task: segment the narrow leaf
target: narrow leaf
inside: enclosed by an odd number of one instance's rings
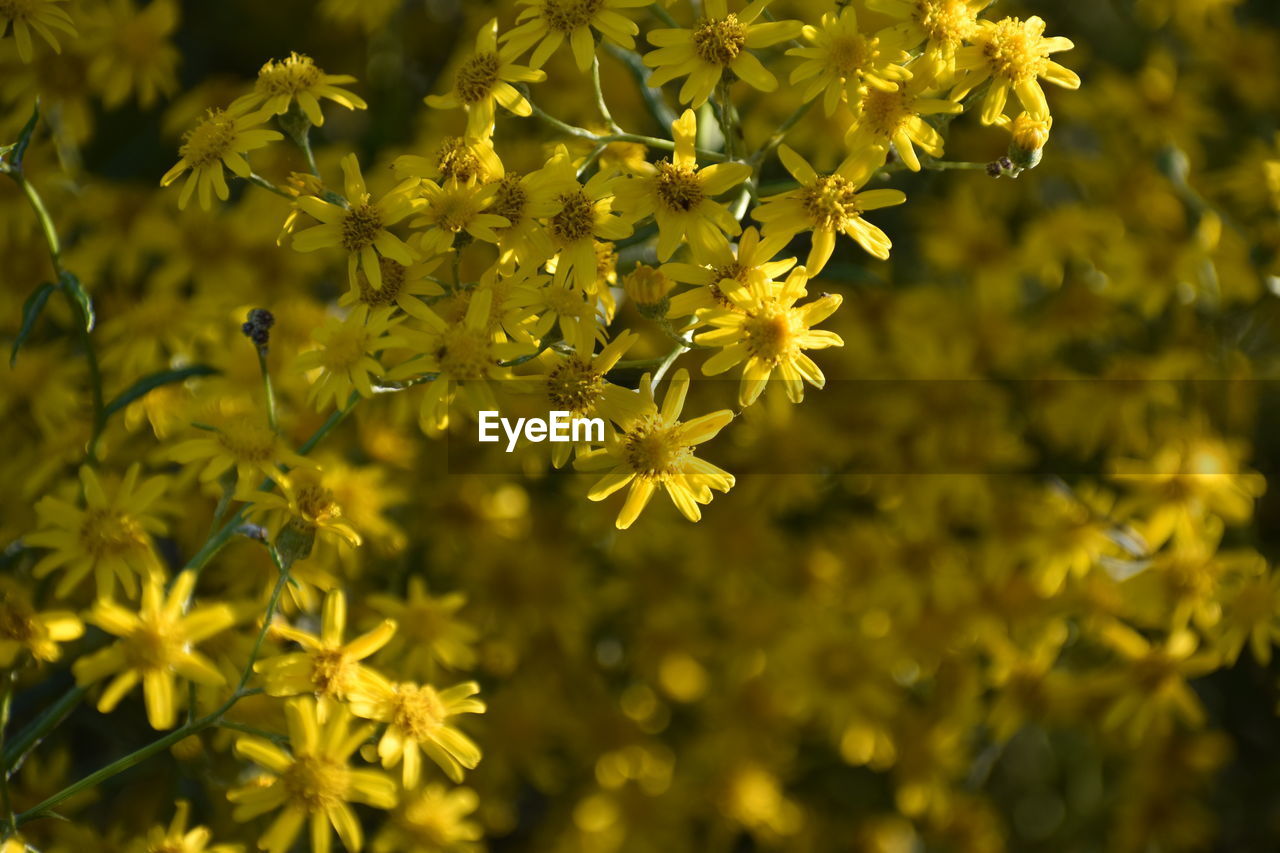
[[[50,296],[57,289],[50,283],[43,283],[29,295],[24,304],[22,324],[12,346],[10,361],[11,368],[15,363],[19,350],[29,337]]]
[[[182,368],[159,372],[142,378],[116,397],[104,407],[104,418],[108,417],[157,388],[170,384],[182,382],[192,377],[214,375],[221,371],[207,365],[193,365]]]
[[[13,153],[11,159],[12,168],[16,171],[20,171],[22,166],[26,151],[38,122],[40,111],[39,99],[36,103],[31,116],[20,132],[17,142],[13,145]]]
[[[75,275],[65,271],[61,274],[60,283],[74,299],[79,310],[86,332],[91,332],[95,324],[95,313],[91,298]]]

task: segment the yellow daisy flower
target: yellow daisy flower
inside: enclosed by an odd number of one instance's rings
[[[440,596],[431,596],[422,577],[416,575],[409,578],[405,596],[374,593],[367,597],[368,605],[384,617],[393,619],[402,627],[383,652],[387,658],[399,662],[401,671],[424,677],[432,677],[437,664],[451,670],[466,669],[474,666],[476,658],[474,647],[479,632],[456,614],[468,601],[464,593],[450,592]]]
[[[62,654],[58,644],[79,638],[84,632],[83,624],[73,611],[36,611],[28,591],[11,578],[0,578],[0,668],[13,668],[21,652],[26,651],[35,661],[48,662],[57,661]]]
[[[722,280],[728,279],[742,285],[759,287],[786,274],[796,263],[796,257],[773,260],[792,238],[786,234],[762,237],[755,227],[746,228],[736,246],[721,244],[706,252],[694,254],[695,263],[667,263],[660,268],[663,273],[678,282],[695,285],[693,289],[670,297],[667,318],[674,319],[697,316],[701,309],[721,308],[732,309],[736,304],[726,296],[720,286]]]
[[[218,844],[209,846],[212,836],[211,830],[203,825],[187,829],[190,812],[190,802],[186,800],[177,800],[174,817],[168,826],[154,826],[130,848],[131,853],[241,853],[243,846],[236,844]]]
[[[182,56],[170,39],[179,22],[180,10],[175,0],[155,0],[141,7],[130,0],[113,0],[115,2],[93,6],[85,28],[93,57],[88,69],[89,77],[103,94],[103,104],[110,109],[121,105],[132,92],[136,92],[138,105],[145,110],[150,108],[162,97],[171,97],[178,88],[177,70]]]
[[[253,173],[243,154],[284,138],[276,131],[256,128],[270,118],[270,114],[259,111],[242,116],[212,108],[199,123],[185,134],[178,163],[161,178],[160,186],[168,186],[190,170],[179,196],[179,208],[184,209],[197,188],[201,207],[206,210],[211,208],[213,195],[224,201],[230,197],[223,170],[224,165],[240,178],[247,178]]]
[[[53,549],[34,566],[33,575],[40,580],[59,568],[65,572],[53,590],[56,597],[64,597],[73,591],[88,574],[93,573],[98,597],[112,599],[118,581],[129,598],[138,594],[137,578],[145,579],[163,575],[164,569],[153,548],[152,537],[164,533],[167,527],[155,516],[153,507],[165,492],[169,480],[161,476],[151,477],[139,482],[140,466],[136,463],[130,467],[117,487],[109,493],[91,467],[83,466],[79,471],[85,502],[83,509],[52,495],[42,498],[35,507],[41,523],[37,531],[23,538],[29,546]]]
[[[920,117],[941,114],[960,114],[964,107],[955,101],[922,96],[922,84],[914,80],[891,91],[873,87],[866,88],[855,113],[855,119],[845,138],[847,148],[855,154],[859,168],[871,171],[883,167],[891,147],[911,171],[920,171],[921,165],[914,147],[918,147],[932,157],[942,157],[944,138]]]
[[[386,194],[376,202],[371,200],[356,156],[348,153],[341,160],[345,181],[346,205],[340,205],[314,195],[299,196],[296,205],[322,223],[292,235],[292,245],[297,251],[308,252],[330,247],[340,248],[348,252],[348,272],[351,285],[358,286],[357,271],[362,270],[375,290],[382,287],[380,257],[385,256],[405,266],[412,265],[416,259],[408,246],[388,229],[420,208],[423,204],[398,188]]]
[[[421,777],[420,752],[430,758],[455,782],[462,782],[464,769],[475,769],[481,757],[481,751],[468,737],[450,725],[450,718],[463,713],[485,713],[485,703],[472,697],[480,690],[478,684],[472,680],[441,691],[429,685],[383,683],[375,690],[351,699],[350,710],[357,716],[387,724],[377,748],[383,767],[388,769],[402,762],[402,783],[407,790],[417,787]]]
[[[139,610],[135,615],[109,600],[99,599],[86,615],[87,622],[120,639],[107,648],[78,659],[72,668],[77,684],[85,686],[115,675],[98,700],[97,711],[109,714],[133,687],[142,682],[148,720],[154,729],[168,729],[175,725],[178,703],[175,693],[175,675],[199,684],[217,687],[225,684],[225,677],[208,658],[193,650],[194,645],[230,627],[236,620],[235,612],[228,604],[215,604],[187,609],[196,581],[195,572],[187,571],[178,575],[166,597],[161,576],[153,576],[145,583]]]
[[[837,233],[845,233],[872,255],[882,260],[889,258],[891,242],[884,232],[861,217],[866,212],[904,203],[907,197],[899,190],[885,189],[858,191],[871,174],[850,157],[831,175],[818,175],[807,161],[785,144],[779,147],[779,156],[785,167],[800,184],[800,188],[763,199],[761,205],[753,210],[752,217],[761,222],[766,236],[787,235],[788,239],[805,230],[813,231],[812,247],[805,265],[811,275],[817,275],[828,261],[834,249]]]
[[[712,489],[726,492],[734,486],[734,477],[718,467],[694,456],[694,447],[713,438],[734,418],[733,412],[725,409],[682,422],[679,418],[690,383],[688,371],[681,368],[671,380],[660,411],[655,402],[649,375],[642,379],[640,392],[644,399],[646,414],[626,425],[601,448],[579,457],[574,467],[586,471],[611,469],[588,493],[589,500],[601,501],[629,484],[628,494],[616,521],[617,529],[627,529],[639,516],[659,486],[665,489],[674,504],[687,519],[696,522],[701,518],[700,505],[712,501]]]
[[[339,304],[346,307],[361,305],[372,311],[386,307],[403,309],[404,304],[421,302],[420,297],[431,297],[443,294],[443,287],[430,279],[430,274],[437,269],[444,259],[443,255],[406,266],[387,257],[379,257],[379,263],[382,286],[375,290],[362,270],[358,271],[356,283],[339,299]]]
[[[234,753],[265,768],[269,773],[261,779],[228,792],[228,798],[234,805],[232,816],[237,821],[247,821],[280,808],[279,814],[258,841],[258,848],[272,853],[286,853],[293,845],[305,822],[309,824],[309,849],[315,853],[331,853],[333,828],[349,853],[359,851],[364,840],[360,822],[348,803],[359,802],[384,810],[394,806],[397,796],[394,782],[381,771],[350,766],[350,758],[375,729],[371,724],[351,730],[351,715],[341,706],[328,719],[322,717],[315,701],[308,696],[287,701],[285,708],[290,748],[289,752],[262,738],[247,736],[236,739]]]
[[[505,167],[489,139],[466,137],[445,137],[432,157],[417,155],[402,155],[393,160],[392,167],[397,177],[403,180],[410,177],[427,178],[438,183],[451,179],[466,182],[473,178],[483,184],[501,179],[505,173]]]
[[[794,87],[808,80],[800,96],[807,102],[823,93],[823,108],[826,115],[831,116],[842,101],[856,110],[865,91],[869,88],[892,92],[897,89],[899,84],[911,79],[912,73],[901,64],[909,58],[897,43],[888,38],[866,35],[859,28],[856,10],[853,5],[845,5],[838,14],[824,13],[819,27],[804,25],[802,35],[813,46],[788,49],[787,55],[804,59],[790,74],[790,82]]]
[[[361,537],[343,515],[343,508],[338,502],[332,490],[325,485],[325,477],[320,471],[304,470],[297,474],[283,494],[272,492],[258,492],[248,512],[250,521],[260,516],[272,516],[270,526],[278,532],[286,526],[292,526],[305,536],[313,539],[318,534],[328,535],[354,548],[361,544]],[[305,553],[297,558],[305,558]]]
[[[672,158],[655,164],[645,163],[635,170],[635,176],[619,182],[615,190],[617,205],[628,216],[636,221],[652,215],[658,226],[658,259],[667,262],[685,238],[698,251],[711,251],[715,245],[725,242],[724,235],[736,236],[741,230],[737,220],[722,203],[716,202],[713,198],[740,184],[752,174],[752,167],[744,163],[726,162],[698,169],[695,147],[697,132],[696,116],[692,110],[687,110],[671,125],[675,148]]]
[[[62,51],[53,30],[59,30],[74,37],[77,33],[70,15],[57,4],[65,0],[6,0],[0,4],[0,38],[5,37],[11,24],[19,56],[22,62],[29,63],[33,57],[31,30],[35,30],[57,53]]]
[[[894,39],[905,49],[912,50],[924,44],[922,63],[929,68],[939,83],[945,83],[955,72],[955,53],[976,31],[978,24],[977,15],[990,4],[988,0],[865,0],[868,10],[886,15],[900,22],[889,27],[883,34]]]
[[[756,22],[771,0],[754,0],[739,13],[729,13],[727,0],[706,0],[703,9],[705,17],[692,29],[677,28],[652,30],[646,38],[658,48],[643,55],[644,64],[655,69],[648,81],[650,86],[658,87],[681,77],[687,77],[679,92],[679,100],[696,108],[706,102],[727,70],[757,89],[770,93],[778,87],[778,81],[750,51],[779,43],[800,36],[802,25],[799,21]]]
[[[479,824],[465,818],[478,808],[479,798],[475,791],[466,787],[450,787],[432,783],[412,792],[406,792],[405,798],[374,839],[371,848],[374,853],[472,853],[480,849],[475,843],[483,837],[483,829]]]
[[[439,109],[455,109],[461,107],[467,111],[467,135],[480,138],[489,138],[493,132],[496,102],[517,116],[528,117],[533,113],[528,100],[510,84],[516,82],[539,82],[546,79],[545,72],[512,63],[523,51],[510,43],[499,50],[497,37],[498,23],[495,17],[479,29],[473,54],[456,71],[453,91],[443,95],[430,95],[425,98],[426,105]]]
[[[169,458],[182,464],[203,464],[199,479],[205,483],[216,481],[225,473],[233,469],[236,473],[235,496],[237,500],[250,500],[264,478],[283,486],[289,484],[289,477],[281,468],[313,467],[314,463],[293,451],[284,439],[271,428],[265,416],[256,412],[241,412],[227,417],[211,431],[211,436],[189,439],[174,445],[169,451]]]
[[[426,257],[432,257],[448,251],[455,243],[458,236],[464,233],[474,239],[497,244],[500,238],[496,230],[508,226],[508,220],[486,210],[492,203],[498,191],[498,184],[480,184],[473,178],[463,182],[451,177],[441,185],[427,178],[420,178],[416,190],[423,202],[420,216],[409,223],[412,228],[426,228],[419,235],[418,249]]]
[[[566,149],[560,145],[548,163],[541,168],[527,174],[507,173],[495,182],[496,192],[487,212],[506,219],[509,224],[496,230],[504,264],[541,264],[555,253],[546,221],[559,212],[563,206],[562,197],[577,192],[579,186]]]
[[[598,172],[583,185],[578,183],[571,163],[566,156],[557,156],[547,167],[555,169],[557,182],[571,188],[558,195],[559,210],[548,221],[548,231],[556,257],[548,266],[556,283],[569,283],[588,294],[596,291],[598,267],[596,240],[613,241],[625,238],[632,233],[632,226],[615,211],[614,191],[621,177],[609,172]]]
[[[272,625],[272,633],[302,646],[302,651],[285,653],[255,662],[254,671],[263,676],[264,691],[270,696],[293,696],[301,694],[315,694],[319,699],[322,716],[331,707],[378,686],[378,676],[359,663],[383,647],[396,631],[396,622],[388,618],[372,630],[348,642],[343,641],[347,619],[347,604],[345,594],[336,588],[327,594],[324,601],[319,634],[314,635],[283,624]]]
[[[1049,58],[1050,54],[1074,49],[1071,40],[1064,37],[1044,37],[1045,23],[1038,15],[1024,20],[1009,16],[997,22],[981,21],[971,44],[957,50],[956,69],[963,74],[950,94],[953,100],[961,100],[982,83],[990,79],[991,84],[983,99],[981,122],[993,125],[1004,111],[1009,92],[1013,90],[1024,109],[1035,118],[1046,119],[1050,114],[1040,79],[1068,89],[1078,89],[1082,81],[1076,73]]]
[[[803,401],[804,381],[820,389],[826,384],[822,372],[804,350],[843,346],[843,340],[835,333],[811,328],[835,312],[843,300],[839,294],[828,294],[797,308],[796,301],[806,295],[807,274],[804,267],[797,267],[781,286],[769,282],[753,286],[726,279],[721,282],[721,289],[737,310],[714,309],[704,312],[701,319],[715,328],[695,336],[694,342],[700,345],[721,348],[702,365],[704,375],[717,375],[745,361],[738,401],[744,407],[754,404],[775,370],[781,375],[788,398],[794,403]]]
[[[360,303],[346,318],[329,317],[323,326],[313,330],[312,337],[317,346],[301,353],[295,363],[295,370],[310,375],[309,400],[319,412],[328,407],[345,408],[354,387],[362,397],[373,397],[372,378],[383,376],[384,370],[377,357],[381,351],[406,345],[402,339],[392,334],[397,322],[392,316],[393,308],[388,306],[372,308]]]
[[[541,68],[556,50],[568,39],[578,70],[585,71],[592,66],[597,44],[591,30],[597,30],[605,39],[628,50],[635,50],[634,36],[639,32],[638,24],[615,10],[648,6],[650,0],[516,0],[524,7],[517,16],[517,26],[502,37],[518,56],[537,44],[529,60],[532,68]]]
[[[230,107],[230,111],[236,113],[259,109],[271,115],[284,115],[295,102],[313,125],[322,127],[324,118],[319,99],[327,99],[350,110],[367,109],[364,99],[339,86],[357,81],[353,76],[328,74],[318,67],[310,57],[293,51],[288,58],[281,61],[271,60],[264,64],[258,74],[253,91],[237,99]]]

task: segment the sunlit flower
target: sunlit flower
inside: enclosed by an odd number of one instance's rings
[[[963,73],[951,94],[952,100],[961,100],[983,82],[992,81],[983,99],[981,117],[983,124],[993,124],[1004,111],[1010,89],[1016,94],[1023,108],[1035,118],[1046,119],[1049,115],[1049,107],[1040,83],[1040,79],[1068,89],[1078,89],[1081,81],[1077,74],[1049,58],[1051,54],[1073,49],[1073,43],[1065,37],[1044,38],[1045,22],[1036,15],[1024,21],[1010,16],[997,22],[981,21],[970,45],[960,48],[956,55],[956,69]]]
[[[518,56],[534,46],[529,64],[534,68],[541,68],[555,51],[568,39],[578,69],[585,72],[592,64],[596,48],[593,29],[614,44],[629,50],[635,49],[634,36],[640,31],[637,23],[615,10],[647,6],[649,0],[516,0],[523,7],[516,18],[517,26],[502,37]]]
[[[213,195],[224,201],[230,196],[223,170],[224,165],[240,178],[249,178],[253,171],[243,154],[284,138],[279,132],[257,128],[271,116],[263,111],[240,115],[213,109],[192,129],[184,136],[179,162],[162,177],[160,186],[168,186],[190,170],[179,197],[179,208],[184,210],[194,191],[198,189],[201,208],[211,209]]]
[[[451,718],[460,714],[485,712],[485,703],[473,697],[480,690],[476,682],[465,682],[440,691],[429,685],[384,682],[375,689],[352,698],[350,708],[355,715],[387,724],[378,743],[378,754],[385,769],[402,763],[402,781],[406,789],[416,788],[421,776],[421,753],[430,758],[455,782],[462,781],[464,769],[475,769],[481,757],[481,751],[470,739],[451,724]]]
[[[808,102],[823,93],[823,110],[830,117],[843,100],[857,113],[868,88],[891,93],[913,75],[902,64],[909,58],[898,43],[884,34],[876,36],[866,34],[860,30],[855,7],[848,3],[836,14],[824,13],[820,27],[805,25],[802,32],[805,40],[814,46],[793,48],[787,51],[787,55],[804,59],[791,73],[790,82],[793,86],[809,80],[803,89],[803,99]]]
[[[921,165],[915,149],[919,148],[931,157],[942,157],[944,138],[921,117],[936,115],[959,114],[964,108],[954,101],[922,96],[920,86],[913,80],[892,91],[871,87],[864,91],[856,117],[846,137],[846,142],[860,168],[870,171],[882,167],[892,149],[912,171],[920,171]]]
[[[532,108],[527,99],[511,84],[537,82],[546,79],[545,72],[513,63],[524,50],[511,42],[499,50],[497,37],[498,25],[495,17],[481,27],[477,35],[474,52],[456,71],[453,91],[443,95],[428,95],[425,100],[427,105],[439,109],[465,108],[467,115],[467,135],[487,139],[493,132],[496,102],[517,116],[526,117],[532,114]]]

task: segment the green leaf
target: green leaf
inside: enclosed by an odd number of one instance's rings
[[[57,288],[51,283],[43,283],[32,292],[24,303],[22,324],[12,347],[10,361],[11,368],[15,364],[19,350],[29,337],[50,296]]]
[[[37,125],[40,113],[40,106],[38,98],[31,116],[20,132],[17,142],[13,146],[10,162],[13,170],[17,171],[21,170],[24,157],[32,136]]]
[[[219,370],[207,365],[192,365],[182,368],[159,372],[142,378],[116,397],[104,407],[103,418],[107,418],[131,403],[143,397],[151,391],[162,386],[181,382],[193,377],[219,374]]]
[[[60,284],[74,299],[79,310],[86,332],[92,332],[95,324],[95,313],[91,298],[85,290],[79,280],[74,274],[64,271],[60,278]]]

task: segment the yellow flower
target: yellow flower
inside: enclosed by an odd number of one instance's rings
[[[413,199],[398,187],[375,202],[371,200],[356,156],[348,153],[341,162],[345,180],[346,206],[312,195],[297,198],[296,205],[322,223],[293,235],[292,244],[297,251],[308,252],[329,247],[341,248],[348,253],[348,273],[351,286],[358,286],[357,271],[362,270],[375,290],[382,288],[380,257],[387,257],[405,266],[413,264],[415,259],[409,247],[388,229],[421,207],[421,201]]]
[[[463,181],[450,177],[441,185],[427,178],[420,178],[416,190],[423,202],[420,216],[410,222],[410,227],[427,229],[420,233],[418,247],[423,256],[432,257],[445,252],[452,248],[460,235],[495,244],[500,240],[497,230],[509,226],[509,221],[503,217],[486,211],[498,193],[499,184],[481,184],[474,178]]]
[[[720,286],[722,280],[728,279],[742,285],[758,287],[787,273],[796,263],[795,257],[774,261],[773,257],[787,245],[791,235],[769,236],[762,239],[757,228],[749,227],[742,234],[737,246],[719,245],[709,252],[695,255],[696,263],[668,263],[661,267],[662,272],[679,282],[696,285],[694,289],[671,297],[667,317],[673,319],[696,316],[700,309],[721,308],[732,308],[735,304],[725,295]]]
[[[373,396],[372,378],[380,376],[385,372],[376,355],[384,350],[405,345],[404,341],[392,334],[397,321],[392,318],[393,308],[386,306],[372,309],[361,303],[345,318],[329,317],[323,326],[312,331],[312,336],[317,346],[300,354],[295,363],[295,369],[303,373],[314,373],[308,394],[309,400],[321,411],[330,405],[340,409],[346,407],[354,387],[365,398]]]
[[[142,682],[148,719],[154,729],[168,729],[175,724],[178,702],[175,692],[175,675],[203,685],[219,686],[225,683],[224,675],[204,656],[193,650],[194,645],[230,627],[237,619],[230,605],[218,604],[186,609],[196,583],[195,572],[187,571],[178,575],[166,597],[161,577],[152,577],[145,584],[138,614],[131,613],[111,601],[99,599],[86,616],[87,622],[120,639],[108,647],[75,661],[73,671],[78,685],[85,686],[115,675],[98,700],[97,710],[108,714],[135,685]]]
[[[377,748],[384,769],[403,762],[402,781],[406,789],[416,788],[420,779],[420,752],[430,758],[455,782],[461,782],[464,769],[475,769],[481,757],[480,749],[465,735],[450,725],[450,718],[463,713],[485,713],[485,703],[472,697],[480,690],[476,682],[465,682],[441,691],[429,685],[383,683],[375,690],[352,698],[350,706],[354,715],[387,724]]]
[[[561,145],[547,164],[542,168],[527,174],[507,173],[495,182],[496,192],[487,212],[506,219],[509,225],[496,229],[499,236],[499,246],[505,263],[539,264],[551,257],[555,251],[545,221],[559,212],[563,205],[562,196],[576,192],[579,187],[567,150]]]
[[[885,36],[867,36],[859,30],[856,10],[853,5],[845,5],[838,14],[823,13],[820,27],[805,25],[802,32],[805,39],[814,46],[788,49],[787,55],[804,59],[790,74],[790,83],[794,86],[809,80],[801,96],[807,103],[823,93],[823,108],[826,115],[831,116],[842,101],[856,111],[861,103],[863,93],[869,88],[887,92],[895,91],[899,84],[911,79],[912,75],[901,63],[909,58],[897,42]]]
[[[679,418],[690,383],[688,371],[681,368],[671,380],[660,411],[655,404],[649,375],[640,383],[646,413],[625,425],[616,436],[610,436],[604,447],[579,457],[574,466],[587,471],[611,469],[589,492],[588,499],[595,501],[603,500],[629,484],[628,494],[616,521],[617,529],[626,529],[637,519],[659,486],[663,487],[679,511],[692,522],[701,518],[699,505],[711,502],[713,489],[726,492],[735,485],[732,475],[694,455],[694,447],[712,438],[734,418],[731,410],[720,410],[682,423]]]
[[[190,170],[179,197],[179,208],[184,210],[194,191],[199,190],[200,206],[207,210],[211,208],[213,195],[224,201],[230,197],[223,170],[224,165],[240,178],[248,178],[252,171],[243,154],[284,138],[279,132],[255,128],[271,117],[265,112],[237,115],[212,108],[199,123],[185,134],[178,163],[161,178],[161,186],[168,186]]]
[[[467,111],[467,135],[485,139],[492,135],[495,115],[495,101],[517,116],[526,117],[533,113],[529,101],[510,84],[516,82],[539,82],[546,79],[545,72],[511,62],[524,51],[509,43],[499,51],[497,43],[498,18],[493,18],[479,30],[473,54],[456,71],[453,91],[444,95],[430,95],[425,98],[426,105],[439,109],[455,109],[461,107]]]
[[[43,497],[35,507],[41,522],[40,529],[24,538],[28,545],[54,549],[34,566],[33,573],[36,578],[44,578],[56,569],[66,570],[53,591],[56,596],[65,597],[91,572],[94,576],[98,597],[112,599],[118,581],[130,599],[138,594],[137,578],[145,579],[162,575],[165,571],[154,551],[151,537],[165,532],[166,526],[155,517],[153,507],[165,492],[169,480],[160,476],[148,478],[139,484],[140,465],[132,464],[119,486],[109,495],[92,468],[85,466],[79,470],[86,506],[82,509],[54,496]]]
[[[988,0],[867,0],[866,6],[869,10],[887,15],[901,22],[888,28],[885,33],[899,42],[904,49],[913,50],[924,43],[922,62],[938,79],[938,83],[944,83],[954,74],[956,51],[977,31],[977,15],[989,4]]]
[[[350,853],[361,850],[363,835],[359,820],[348,804],[356,801],[381,809],[391,809],[396,801],[395,783],[380,771],[350,766],[350,758],[374,730],[371,724],[351,730],[351,717],[344,707],[326,719],[321,716],[313,698],[306,697],[289,700],[285,706],[290,752],[260,737],[247,736],[236,739],[234,749],[237,755],[257,763],[269,772],[262,780],[228,791],[228,799],[234,804],[233,819],[244,822],[279,808],[280,812],[258,842],[258,848],[273,853],[287,853],[305,823],[309,823],[309,849],[315,853],[329,853],[332,848],[331,826]]]
[[[478,633],[474,627],[458,617],[457,613],[466,603],[465,593],[451,592],[438,597],[430,595],[423,579],[417,575],[409,577],[407,592],[404,596],[375,593],[366,599],[369,606],[386,618],[394,619],[401,628],[384,651],[384,656],[401,664],[402,671],[431,678],[437,664],[452,670],[467,669],[474,666],[476,658],[474,646]]]
[[[547,269],[553,269],[555,283],[571,282],[573,286],[587,293],[595,293],[599,276],[596,240],[613,241],[629,236],[633,229],[615,210],[614,189],[621,178],[611,173],[597,172],[583,186],[576,181],[572,164],[565,153],[559,151],[547,168],[556,170],[552,178],[567,188],[558,195],[559,210],[549,219],[548,229],[552,244],[557,256]]]
[[[12,668],[24,649],[35,661],[50,662],[60,659],[61,650],[57,644],[77,639],[83,634],[84,625],[74,612],[66,611],[36,611],[29,593],[11,578],[0,578],[0,668]]]
[[[169,458],[182,464],[205,463],[200,475],[200,482],[213,482],[232,469],[236,475],[234,495],[239,500],[251,499],[262,479],[269,479],[281,485],[289,484],[289,477],[279,466],[310,467],[315,465],[291,449],[281,436],[271,429],[265,416],[255,411],[230,415],[212,430],[212,436],[191,439],[178,443],[169,450]]]
[[[932,157],[942,157],[944,138],[920,117],[941,114],[960,114],[963,110],[962,105],[953,101],[922,96],[921,86],[914,80],[890,91],[869,86],[864,92],[855,119],[846,137],[846,145],[854,155],[859,168],[871,171],[885,165],[890,149],[894,150],[911,171],[920,171],[921,165],[915,150],[916,146]]]
[[[241,853],[243,846],[236,844],[219,844],[208,846],[213,834],[208,827],[197,826],[188,830],[187,826],[190,813],[190,802],[186,800],[177,800],[174,817],[168,826],[156,826],[152,828],[130,848],[132,853]]]
[[[320,126],[325,123],[319,100],[326,98],[350,110],[366,109],[367,105],[360,97],[338,85],[356,82],[356,78],[349,75],[331,75],[318,68],[310,57],[293,51],[287,59],[280,61],[271,60],[264,64],[259,72],[252,92],[237,99],[230,108],[231,112],[247,112],[261,108],[265,112],[272,115],[284,115],[295,102],[312,125]]]
[[[993,125],[1004,111],[1010,89],[1016,94],[1024,110],[1039,119],[1048,119],[1050,112],[1040,79],[1068,89],[1078,89],[1081,81],[1077,74],[1049,58],[1050,54],[1073,49],[1073,43],[1065,37],[1044,38],[1045,22],[1036,15],[1024,21],[1010,16],[997,22],[982,21],[970,44],[957,50],[956,69],[963,74],[950,94],[953,100],[961,100],[983,82],[991,79],[991,84],[983,99],[981,122]]]
[[[469,853],[480,849],[473,843],[483,837],[483,831],[479,824],[464,818],[478,808],[479,799],[475,791],[466,787],[447,788],[443,785],[431,783],[407,795],[374,839],[371,848],[374,853]]]
[[[596,328],[593,319],[575,320],[566,317],[560,320],[564,341],[572,347],[572,352],[568,353],[552,348],[545,349],[534,361],[540,372],[523,380],[527,389],[543,395],[550,411],[569,411],[574,418],[601,417],[620,425],[634,420],[644,415],[643,399],[637,393],[608,382],[605,378],[625,353],[640,337],[627,329],[595,354]],[[575,446],[569,441],[552,445],[552,464],[558,468],[564,465]]]
[[[285,653],[255,662],[254,671],[262,675],[265,693],[272,696],[293,696],[301,694],[314,694],[320,698],[320,712],[326,715],[331,707],[356,695],[378,687],[378,676],[358,662],[372,655],[386,644],[396,631],[396,622],[388,618],[372,630],[348,642],[343,641],[347,619],[345,594],[336,588],[325,596],[319,635],[313,635],[286,625],[273,625],[272,633],[303,646],[303,651]]]
[[[843,346],[843,341],[835,332],[811,329],[835,312],[843,300],[839,294],[828,294],[797,308],[795,302],[806,294],[807,275],[804,267],[797,267],[780,286],[771,282],[753,286],[726,279],[721,282],[721,291],[733,303],[736,310],[707,309],[700,318],[716,329],[696,335],[693,341],[699,345],[722,348],[702,365],[705,375],[716,375],[745,361],[738,402],[745,408],[756,401],[775,369],[781,374],[788,397],[794,403],[802,402],[804,381],[820,389],[826,384],[821,370],[803,350]]]
[[[98,8],[93,25],[96,37],[90,40],[93,45],[93,57],[88,69],[90,77],[103,94],[103,104],[110,108],[121,105],[131,92],[136,92],[138,104],[144,109],[152,107],[161,96],[171,96],[178,86],[177,69],[181,56],[169,38],[179,23],[180,11],[174,0],[153,0],[140,9],[132,0],[113,0]]]
[[[361,544],[361,537],[343,515],[343,507],[338,503],[332,490],[326,487],[322,473],[305,469],[294,477],[283,495],[272,492],[257,492],[248,513],[250,520],[261,514],[276,516],[273,526],[278,531],[285,526],[293,525],[306,535],[328,534],[354,548]]]
[[[616,10],[649,6],[649,0],[516,0],[524,7],[517,16],[517,26],[502,37],[518,56],[537,44],[529,63],[534,68],[541,68],[554,52],[568,39],[578,70],[584,71],[591,67],[596,47],[593,28],[611,42],[629,50],[635,50],[634,36],[640,31],[637,24]]]
[[[1169,715],[1175,715],[1189,725],[1200,726],[1205,718],[1205,711],[1187,681],[1209,673],[1218,667],[1217,655],[1206,652],[1197,653],[1198,639],[1192,631],[1182,630],[1170,633],[1163,643],[1152,643],[1130,627],[1119,622],[1107,622],[1100,630],[1100,637],[1122,660],[1122,667],[1103,678],[1104,695],[1111,694],[1113,698],[1101,720],[1103,729],[1125,728],[1130,740],[1137,741],[1155,725],[1166,723]]]
[[[380,288],[374,288],[362,270],[357,272],[357,280],[339,300],[339,304],[345,306],[361,305],[368,308],[371,312],[381,308],[394,306],[403,310],[404,305],[420,302],[419,297],[439,296],[444,290],[429,277],[444,259],[444,256],[438,256],[428,260],[415,263],[407,266],[386,257],[379,257],[379,270],[382,283]]]
[[[885,233],[861,217],[865,212],[904,203],[907,197],[901,191],[886,189],[858,191],[871,174],[852,158],[846,160],[832,175],[818,175],[807,161],[785,144],[779,147],[779,157],[786,168],[802,187],[763,199],[761,205],[752,211],[753,218],[763,223],[765,237],[787,235],[788,239],[805,230],[813,230],[812,247],[805,265],[811,275],[816,276],[826,264],[834,249],[837,233],[843,233],[855,240],[869,253],[883,261],[889,257],[891,242]]]
[[[753,168],[745,163],[720,163],[698,169],[695,147],[697,133],[696,116],[690,109],[671,125],[675,148],[672,159],[653,164],[645,163],[636,170],[636,176],[620,182],[615,190],[617,206],[634,221],[653,216],[658,226],[658,259],[667,262],[685,238],[698,251],[711,251],[716,244],[725,242],[724,235],[736,236],[742,229],[726,206],[712,199],[749,178]]]
[[[504,165],[496,153],[491,140],[466,137],[446,137],[441,142],[432,158],[416,155],[401,155],[394,160],[392,166],[397,178],[404,179],[410,177],[426,178],[439,183],[453,178],[465,183],[473,178],[483,184],[501,179],[505,173]]]
[[[693,29],[655,29],[648,33],[647,40],[658,48],[643,55],[644,64],[655,69],[648,81],[650,86],[659,87],[680,77],[687,77],[679,92],[679,100],[696,108],[706,102],[727,70],[757,89],[770,93],[778,87],[777,79],[750,50],[766,47],[797,37],[803,28],[799,21],[775,21],[755,23],[772,0],[754,0],[738,13],[729,13],[726,0],[705,0],[703,17]]]
[[[61,49],[53,30],[59,30],[74,37],[76,30],[70,15],[57,4],[65,0],[0,0],[0,38],[6,35],[11,24],[20,60],[25,63],[30,62],[33,58],[31,30],[35,30],[59,54]]]

